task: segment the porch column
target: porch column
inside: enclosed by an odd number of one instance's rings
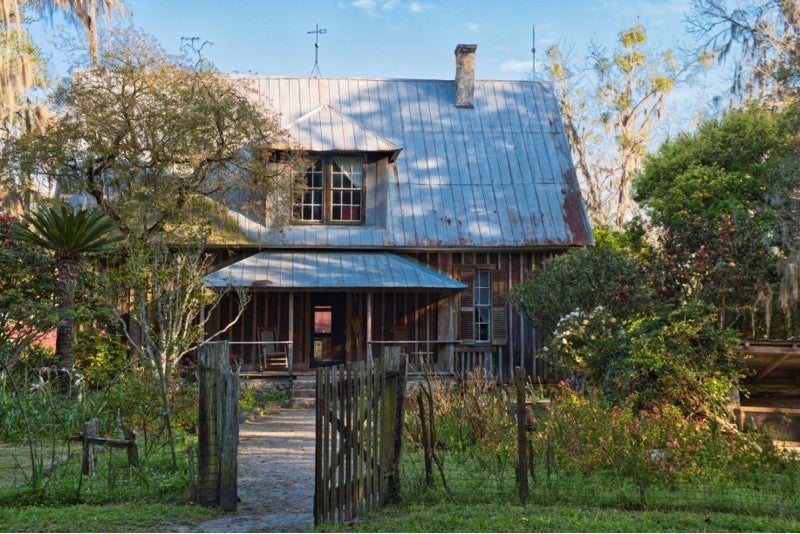
[[[290,343],[288,345],[288,364],[290,376],[293,372],[294,339],[294,292],[289,292],[289,314],[288,321],[289,339]]]
[[[371,344],[372,338],[372,306],[373,292],[368,290],[366,301],[366,338],[368,354],[369,358],[373,358],[372,348]]]

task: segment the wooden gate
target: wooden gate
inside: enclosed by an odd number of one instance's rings
[[[361,361],[317,370],[316,395],[316,438],[314,524],[322,522],[345,522],[383,505],[396,496],[399,490],[406,373],[406,361],[395,353],[374,361]]]

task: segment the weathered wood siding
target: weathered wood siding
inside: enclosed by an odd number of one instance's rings
[[[533,378],[548,379],[546,366],[535,357],[541,346],[541,335],[504,300],[506,292],[521,282],[532,268],[556,251],[501,252],[422,252],[401,254],[467,284],[469,288],[459,294],[415,291],[371,291],[355,288],[344,293],[346,310],[345,362],[357,361],[366,358],[368,347],[368,323],[371,327],[371,341],[407,341],[462,340],[459,345],[451,345],[455,368],[463,372],[475,366],[481,366],[507,380],[511,380],[514,367],[524,367]],[[312,313],[312,291],[279,291],[255,288],[244,317],[222,338],[234,341],[257,341],[259,328],[275,328],[277,340],[293,342],[295,369],[309,369],[310,317]],[[475,269],[490,270],[492,282],[492,323],[491,340],[487,343],[472,342],[470,302]],[[235,296],[224,301],[211,324],[214,328],[227,323],[236,311]],[[416,347],[433,353],[439,368],[449,365],[440,346]],[[257,351],[257,346],[234,346],[231,351],[246,356]],[[367,317],[370,300],[372,315]],[[289,319],[291,306],[295,317]],[[405,349],[411,353],[415,348],[410,346]]]

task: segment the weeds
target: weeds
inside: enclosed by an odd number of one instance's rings
[[[762,514],[782,514],[800,519],[800,469],[797,459],[775,449],[769,436],[762,432],[740,432],[731,424],[718,419],[684,416],[678,408],[668,405],[638,411],[632,402],[609,408],[593,397],[573,392],[566,383],[548,389],[528,387],[529,400],[533,405],[545,395],[553,400],[533,409],[528,433],[530,501],[540,505],[583,505],[666,510],[712,510]],[[453,503],[508,502],[515,493],[516,428],[508,392],[479,373],[460,383],[430,382],[437,430],[435,448],[443,463],[448,492],[439,482],[424,479],[425,460],[419,409],[408,409],[406,422],[408,442],[404,459],[405,502]]]

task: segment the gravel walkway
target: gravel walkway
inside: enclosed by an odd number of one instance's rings
[[[238,465],[238,493],[240,501],[237,511],[219,517],[196,526],[193,530],[200,532],[299,532],[306,531],[313,527],[315,416],[314,410],[304,409],[281,409],[260,422],[248,422],[240,426]]]

